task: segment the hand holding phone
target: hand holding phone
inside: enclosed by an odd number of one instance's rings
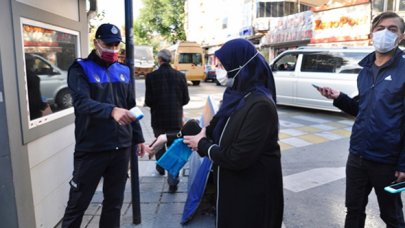
[[[398,193],[404,191],[405,191],[405,182],[398,182],[400,183],[395,183],[391,185],[385,187],[384,190],[391,193]]]

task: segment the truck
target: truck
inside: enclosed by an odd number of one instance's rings
[[[199,85],[201,81],[205,79],[205,74],[204,70],[205,66],[204,56],[204,52],[202,48],[198,43],[189,41],[180,41],[173,45],[167,48],[172,54],[172,59],[171,63],[174,69],[178,70],[185,74],[188,81],[191,81],[194,86]]]
[[[135,77],[145,76],[149,73],[153,71],[155,67],[155,64],[153,56],[153,48],[152,46],[144,45],[135,45],[134,48],[134,63],[135,69],[134,74],[135,72]]]

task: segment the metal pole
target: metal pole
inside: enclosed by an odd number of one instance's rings
[[[132,0],[125,0],[125,23],[126,45],[126,63],[130,70],[130,75],[132,79],[132,83],[134,83],[134,94],[135,92],[134,65],[134,57],[133,24],[133,5]],[[132,204],[132,208],[133,224],[140,224],[141,222],[140,200],[139,181],[138,162],[138,158],[136,152],[136,148],[132,148],[131,153],[130,159],[131,173],[131,188]],[[133,145],[133,147],[137,147],[137,145]]]

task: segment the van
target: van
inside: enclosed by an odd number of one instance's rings
[[[203,50],[200,45],[195,42],[184,41],[180,41],[174,45],[167,48],[172,54],[172,59],[171,63],[173,68],[182,72],[186,75],[187,80],[192,82],[193,85],[199,85],[202,79],[203,81],[205,77],[204,65],[205,67],[204,54]]]
[[[151,73],[154,69],[155,65],[153,55],[153,48],[152,46],[142,45],[135,45],[134,48],[134,64],[135,70],[134,72],[137,77],[141,76],[141,75],[145,76],[146,74]]]
[[[303,47],[293,50],[288,50],[282,53],[273,60],[271,64],[276,86],[277,98],[277,103],[282,105],[293,106],[332,111],[341,111],[333,105],[333,101],[324,97],[314,88],[313,84],[322,87],[326,86],[340,91],[355,99],[358,95],[357,84],[357,76],[361,69],[358,63],[368,54],[374,51],[374,47],[348,47],[334,48]]]
[[[67,71],[62,70],[52,63],[38,54],[30,53],[25,53],[25,62],[33,65],[28,66],[40,79],[40,88],[41,94],[43,101],[53,106],[53,109],[60,110],[68,108],[72,106],[72,98],[67,83]]]

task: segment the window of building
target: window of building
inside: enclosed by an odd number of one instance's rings
[[[399,3],[399,11],[405,11],[405,0],[400,0]]]
[[[226,29],[227,27],[228,19],[226,16],[224,19],[223,17],[222,24],[222,29]]]
[[[257,4],[257,13],[256,13],[258,18],[263,17],[280,17],[287,16],[293,14],[298,13],[298,4],[295,2],[273,1],[275,2],[260,2],[260,0]],[[300,12],[306,11],[310,9],[310,7],[301,3],[300,6]]]
[[[405,0],[373,0],[372,2],[373,12],[377,14],[386,11],[405,11]]]
[[[25,68],[25,76],[29,125],[30,128],[71,113],[72,99],[67,84],[67,70],[74,60],[78,55],[79,45],[79,37],[78,32],[73,31],[26,19],[22,19],[22,23],[21,27],[22,31]]]
[[[384,0],[374,0],[373,3],[373,10],[377,12],[382,12],[384,9]]]

